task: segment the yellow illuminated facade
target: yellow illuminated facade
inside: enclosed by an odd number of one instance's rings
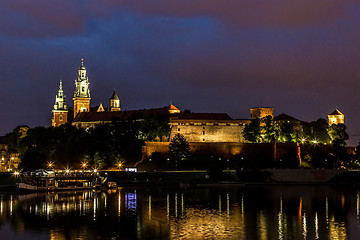
[[[333,112],[328,115],[328,119],[329,125],[330,126],[333,124],[344,124],[344,114],[339,111],[338,109],[335,109]]]
[[[255,108],[251,108],[250,111],[250,115],[251,119],[260,118],[260,119],[270,115],[273,119],[273,112],[274,112],[273,108],[269,107],[257,107]]]
[[[62,81],[60,80],[59,90],[57,95],[56,96],[54,107],[52,111],[53,112],[52,125],[53,127],[57,127],[61,125],[66,123],[68,120],[68,109],[65,100],[65,96],[62,87]]]
[[[75,84],[74,99],[73,97],[74,103],[74,117],[80,112],[89,112],[90,110],[90,100],[91,100],[90,96],[89,83],[90,85],[88,78],[86,74],[86,69],[83,64],[83,58],[82,61],[79,71],[78,69],[78,76],[76,80],[75,79]]]

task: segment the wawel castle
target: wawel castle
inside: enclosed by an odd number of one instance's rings
[[[73,107],[69,107],[66,103],[61,80],[59,90],[56,96],[53,111],[52,126],[56,127],[66,123],[70,123],[78,127],[83,128],[93,127],[100,124],[110,123],[114,120],[124,120],[131,119],[135,116],[148,116],[152,114],[165,114],[169,116],[169,122],[171,130],[170,136],[165,136],[156,142],[147,142],[145,150],[149,155],[154,151],[164,152],[168,150],[168,144],[175,134],[180,133],[184,136],[194,149],[203,149],[203,151],[209,151],[206,149],[220,149],[222,153],[227,153],[230,155],[238,154],[242,149],[241,144],[245,143],[243,135],[243,128],[251,121],[248,119],[243,120],[233,119],[226,113],[192,113],[182,112],[172,104],[159,108],[135,110],[121,110],[120,104],[120,100],[115,91],[109,100],[109,105],[105,107],[101,104],[94,107],[90,106],[91,100],[91,96],[89,87],[90,83],[87,72],[82,60],[75,83],[75,89],[73,99]],[[294,130],[301,131],[304,126],[309,124],[285,114],[281,114],[277,116],[273,116],[273,108],[269,107],[257,107],[250,109],[250,118],[261,118],[270,115],[277,121],[292,121],[294,125]],[[330,124],[344,123],[344,115],[337,109],[328,115],[329,126]]]

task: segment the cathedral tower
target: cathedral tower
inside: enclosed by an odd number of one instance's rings
[[[90,110],[90,99],[91,101],[90,95],[89,84],[88,78],[86,74],[86,70],[83,64],[83,58],[81,64],[81,65],[78,71],[78,76],[76,80],[75,79],[75,84],[74,99],[73,97],[74,103],[74,117],[76,116],[78,112],[89,112]]]
[[[112,96],[110,99],[110,111],[118,111],[122,110],[120,108],[120,101],[117,95],[115,89]]]
[[[54,107],[52,111],[53,112],[52,125],[53,127],[57,127],[63,124],[67,123],[68,119],[68,109],[65,100],[65,96],[62,87],[62,81],[60,80],[59,90],[57,95],[56,96]]]

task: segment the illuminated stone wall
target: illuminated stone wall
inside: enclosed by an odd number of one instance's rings
[[[246,120],[227,120],[222,121],[200,120],[178,120],[170,122],[171,131],[170,134],[170,140],[178,133],[182,134],[188,142],[220,143],[226,142],[233,143],[238,143],[245,142],[244,138],[242,133],[245,126]]]
[[[330,127],[333,124],[344,124],[344,115],[328,115],[328,120]]]

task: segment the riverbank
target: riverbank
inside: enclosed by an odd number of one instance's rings
[[[360,171],[351,171],[340,169],[262,169],[260,170],[246,170],[237,172],[234,170],[225,170],[220,174],[212,174],[202,170],[190,171],[172,171],[150,172],[135,172],[113,171],[101,171],[100,174],[108,177],[108,181],[112,182],[116,182],[119,187],[136,186],[150,187],[151,186],[176,186],[191,187],[195,186],[199,187],[208,186],[240,186],[258,184],[295,184],[299,185],[304,184],[360,184]],[[0,190],[11,190],[16,189],[16,183],[21,179],[10,173],[4,172],[0,174]]]

